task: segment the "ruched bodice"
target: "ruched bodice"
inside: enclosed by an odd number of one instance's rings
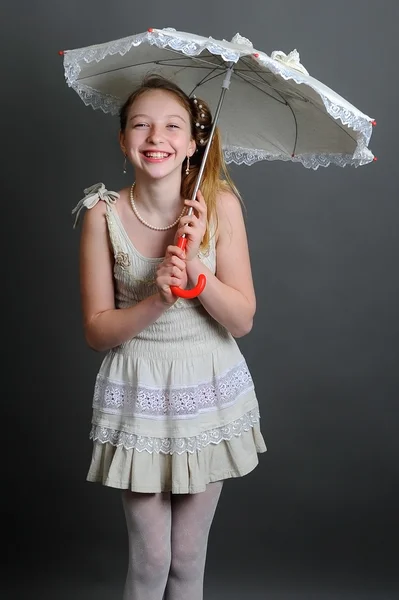
[[[211,317],[203,307],[198,298],[190,300],[180,298],[152,324],[135,337],[134,342],[135,347],[141,339],[144,343],[143,352],[151,351],[150,345],[153,341],[153,352],[159,353],[161,346],[167,351],[172,353],[177,350],[176,345],[181,347],[194,346],[201,344],[214,344],[215,340],[221,337],[229,337],[229,333]],[[125,230],[115,207],[107,204],[107,220],[114,252],[115,303],[118,308],[124,308],[138,303],[158,291],[155,283],[156,269],[163,258],[151,258],[145,257],[136,249]],[[200,259],[214,274],[216,267],[215,235],[212,234],[208,251],[199,254]],[[122,346],[126,348],[131,342],[127,342]]]

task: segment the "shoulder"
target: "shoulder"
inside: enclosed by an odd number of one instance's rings
[[[99,202],[89,210],[85,211],[82,218],[82,227],[81,231],[82,237],[92,234],[106,234],[107,226],[106,220],[107,214],[107,205],[103,202]]]
[[[216,209],[218,213],[218,216],[224,213],[228,214],[230,210],[237,212],[242,213],[241,209],[242,205],[239,199],[236,194],[232,191],[228,189],[222,189],[217,193],[216,202]]]
[[[242,208],[242,203],[238,197],[230,189],[223,189],[218,192],[216,200],[216,210],[218,225],[218,237],[228,234],[231,235],[237,228],[241,229],[244,225],[243,213]]]
[[[112,194],[114,196],[108,196],[100,197],[99,200],[105,200],[103,201],[97,201],[90,210],[85,211],[84,220],[87,221],[100,228],[104,228],[106,221],[110,219],[113,223],[113,217],[114,211],[124,223],[129,218],[131,209],[130,200],[130,187],[125,187],[116,192],[108,192],[108,194]]]
[[[107,209],[117,202],[120,196],[119,192],[108,190],[102,182],[99,182],[85,189],[84,190],[84,196],[78,203],[72,211],[72,214],[75,214],[75,222],[74,226],[76,226],[80,214],[83,209],[88,209],[87,212],[90,216],[85,216],[85,220],[96,220],[105,214]]]

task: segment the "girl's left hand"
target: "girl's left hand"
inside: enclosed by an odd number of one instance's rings
[[[183,216],[180,220],[178,229],[176,233],[176,242],[184,234],[186,235],[187,241],[185,252],[185,260],[189,261],[195,258],[198,254],[201,243],[206,232],[207,224],[207,208],[205,200],[200,190],[197,191],[197,200],[185,200],[185,205],[189,207],[193,207],[194,211],[192,215]]]

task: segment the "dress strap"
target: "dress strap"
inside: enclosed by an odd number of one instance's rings
[[[78,203],[72,211],[72,215],[76,213],[75,221],[73,227],[74,228],[76,227],[81,212],[83,208],[91,209],[97,204],[99,200],[105,201],[108,206],[115,204],[117,199],[120,197],[118,193],[113,191],[108,191],[102,182],[99,182],[84,190],[85,196]]]

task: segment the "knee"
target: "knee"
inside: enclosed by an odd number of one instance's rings
[[[171,570],[173,574],[182,577],[186,574],[191,571],[194,566],[198,567],[203,561],[205,554],[200,545],[192,544],[177,544],[172,548],[171,561]]]
[[[147,550],[145,559],[150,569],[162,571],[169,570],[171,561],[171,551],[170,546],[162,545],[160,544]]]
[[[131,566],[137,573],[140,578],[144,580],[162,579],[167,575],[170,569],[171,561],[171,552],[170,547],[161,544],[150,547],[143,545],[138,554],[136,551],[134,556],[131,557],[132,562]]]
[[[144,542],[140,548],[135,548],[134,554],[131,558],[133,569],[144,579],[158,577],[162,577],[169,572],[171,559],[171,549],[167,545],[161,544],[156,544],[149,546]]]

